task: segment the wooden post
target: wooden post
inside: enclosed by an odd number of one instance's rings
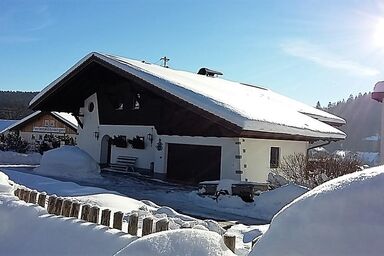
[[[57,198],[54,209],[54,214],[57,215],[61,215],[63,203],[63,199],[61,198]]]
[[[70,217],[74,217],[77,218],[79,217],[80,207],[80,203],[76,202],[73,202],[72,205],[70,212]]]
[[[25,190],[25,192],[24,192],[22,200],[28,203],[29,201],[29,199],[31,191],[29,190]]]
[[[25,190],[22,188],[21,188],[19,192],[19,196],[18,196],[21,201],[23,199]]]
[[[90,210],[90,205],[87,204],[82,206],[81,217],[82,220],[88,221],[88,217]]]
[[[224,242],[227,247],[234,253],[235,253],[235,245],[236,237],[233,235],[224,234]]]
[[[138,214],[136,213],[134,213],[129,216],[128,227],[128,234],[132,235],[137,236],[138,222]]]
[[[91,207],[88,220],[90,222],[95,223],[97,224],[98,222],[100,210],[99,207],[95,206]]]
[[[57,197],[55,196],[49,196],[48,201],[47,211],[49,214],[53,214],[54,213],[55,205]]]
[[[160,219],[160,220],[156,222],[156,232],[159,232],[168,230],[169,226],[169,223],[168,219]]]
[[[119,211],[114,213],[113,222],[113,228],[122,230],[122,227],[123,213]]]
[[[14,194],[17,198],[18,196],[19,198],[20,190],[18,187],[15,191],[14,189]]]
[[[101,218],[101,223],[99,224],[106,226],[108,226],[109,228],[110,224],[110,219],[111,211],[109,209],[105,209],[102,211]]]
[[[31,203],[36,204],[37,196],[37,192],[35,191],[31,191],[30,194],[28,202]]]
[[[148,235],[152,233],[153,223],[153,219],[151,217],[147,217],[143,219],[142,234],[142,236]]]
[[[45,193],[41,193],[40,195],[39,193],[38,201],[38,205],[44,208],[45,208],[46,202],[46,195]]]
[[[66,217],[70,217],[70,213],[72,204],[72,201],[68,199],[66,199],[65,201],[64,199],[62,211],[62,215]]]

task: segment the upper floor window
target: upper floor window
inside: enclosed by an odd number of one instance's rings
[[[280,157],[280,148],[278,147],[271,147],[270,154],[270,168],[277,168],[279,167]]]
[[[131,109],[136,110],[140,109],[140,105],[141,97],[140,93],[136,93],[134,99],[133,104],[133,108]]]

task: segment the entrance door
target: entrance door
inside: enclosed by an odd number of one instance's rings
[[[168,144],[167,173],[167,177],[170,179],[176,180],[188,183],[197,183],[201,181],[212,180],[220,180],[221,160],[221,147],[217,146],[207,146],[183,144]]]
[[[101,141],[100,161],[100,164],[106,166],[110,163],[111,153],[111,140],[110,136],[106,135],[104,135]]]

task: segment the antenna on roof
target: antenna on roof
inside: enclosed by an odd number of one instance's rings
[[[168,68],[167,63],[170,59],[165,56],[160,59],[161,60],[163,61],[163,67],[164,67]]]

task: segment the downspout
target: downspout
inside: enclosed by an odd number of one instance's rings
[[[328,145],[332,142],[332,140],[328,140],[328,141],[322,144],[316,145],[308,148],[307,151],[307,156],[309,152],[309,150],[316,148],[321,147]]]

